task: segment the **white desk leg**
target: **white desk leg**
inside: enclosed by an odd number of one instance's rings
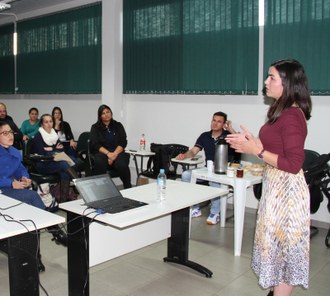
[[[241,254],[242,239],[243,235],[244,221],[245,211],[247,187],[245,182],[244,179],[235,178],[234,202],[234,220],[235,218],[234,225],[234,255],[236,256],[240,256]]]
[[[190,211],[189,222],[189,239],[191,235],[191,219],[192,219],[191,217],[192,207],[190,207]],[[190,183],[191,183],[195,184],[197,181],[197,180],[194,174],[194,170],[192,170],[191,179]]]
[[[226,220],[226,216],[227,200],[227,195],[225,195],[220,197],[220,208],[221,206],[220,213],[220,223],[221,227],[225,227]],[[228,189],[228,185],[221,184],[221,188]]]

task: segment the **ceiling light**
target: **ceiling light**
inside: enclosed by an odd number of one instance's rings
[[[11,5],[9,4],[0,2],[0,11],[8,9],[12,8],[11,7]]]

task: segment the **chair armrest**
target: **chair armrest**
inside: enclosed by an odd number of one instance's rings
[[[35,154],[32,154],[25,156],[25,159],[32,161],[52,161],[54,160],[54,156],[52,155],[41,155]]]

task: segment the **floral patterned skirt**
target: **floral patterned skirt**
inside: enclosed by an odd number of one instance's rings
[[[263,191],[259,205],[252,259],[252,268],[258,277],[260,286],[266,288],[279,285],[281,283],[285,283],[292,286],[301,285],[305,288],[308,288],[309,273],[309,262],[310,202],[309,191],[302,170],[297,174],[293,174],[279,170],[266,164],[263,180]]]

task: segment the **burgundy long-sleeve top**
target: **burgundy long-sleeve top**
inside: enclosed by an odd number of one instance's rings
[[[290,107],[282,112],[282,113],[276,122],[272,124],[267,123],[260,128],[259,136],[265,150],[273,153],[278,154],[277,168],[290,173],[297,174],[302,167],[304,160],[304,145],[307,134],[307,124],[303,113],[298,107]]]

